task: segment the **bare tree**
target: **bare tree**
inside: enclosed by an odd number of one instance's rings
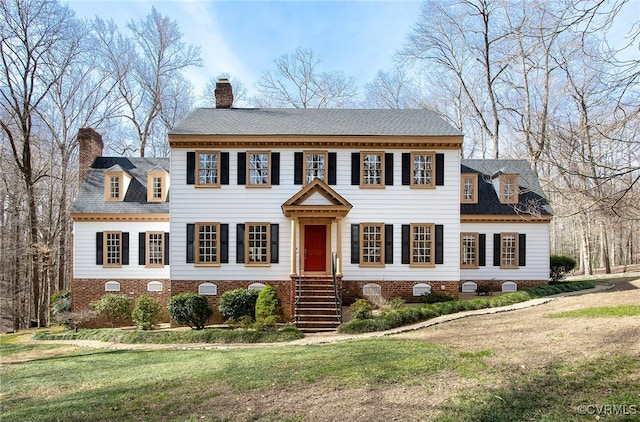
[[[231,75],[227,73],[220,73],[215,77],[210,79],[207,83],[200,96],[199,102],[202,107],[210,107],[212,108],[216,106],[215,97],[215,89],[217,81],[221,79],[228,79],[233,87],[233,107],[250,107],[254,105],[248,96],[248,91],[244,84],[238,79],[231,77]]]
[[[176,122],[175,118],[181,118],[184,113],[176,111],[191,107],[192,95],[182,90],[188,85],[177,81],[182,78],[182,72],[189,67],[201,65],[200,48],[192,45],[186,45],[182,40],[182,35],[176,22],[162,15],[153,7],[145,19],[137,22],[131,21],[127,26],[132,36],[124,36],[112,21],[106,22],[96,16],[94,23],[94,29],[100,42],[99,53],[104,60],[103,71],[110,76],[116,85],[122,101],[122,117],[132,126],[136,141],[135,149],[144,157],[148,141],[154,136],[164,136],[153,132],[154,128],[162,133],[171,128]],[[179,83],[181,89],[176,89]]]
[[[374,80],[365,85],[365,93],[366,97],[364,103],[366,107],[392,109],[415,108],[420,103],[419,87],[406,69],[401,66],[397,66],[389,72],[379,71]]]
[[[274,71],[265,71],[257,84],[257,88],[261,95],[255,100],[259,106],[276,107],[313,108],[344,107],[358,94],[353,78],[345,76],[342,71],[319,71],[320,60],[311,49],[297,48],[294,53],[282,56],[274,61],[275,67]]]

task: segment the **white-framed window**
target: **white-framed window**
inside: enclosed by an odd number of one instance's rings
[[[435,265],[434,255],[435,253],[435,224],[411,224],[411,241],[410,254],[411,252],[410,265],[413,266],[429,267]]]
[[[418,283],[413,286],[413,296],[421,296],[425,294],[430,294],[432,290],[431,286],[429,284],[423,283]]]
[[[430,188],[435,186],[435,152],[411,152],[412,169],[411,186],[414,187]]]
[[[207,282],[203,283],[201,283],[198,287],[198,292],[199,294],[208,295],[217,295],[217,285],[213,283]]]
[[[248,163],[247,167],[248,175],[248,181],[247,186],[270,186],[270,152],[248,152],[247,157]]]
[[[360,184],[364,187],[384,187],[384,152],[361,152],[361,165],[362,171]]]
[[[150,292],[162,292],[163,290],[163,284],[159,281],[152,281],[147,283],[147,291]]]
[[[107,281],[105,284],[105,292],[119,292],[121,289],[121,285],[118,281],[110,280],[112,281]]]
[[[211,187],[220,186],[220,153],[216,151],[196,151],[197,158],[196,163],[196,186],[206,186]]]

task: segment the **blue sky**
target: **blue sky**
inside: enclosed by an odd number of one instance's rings
[[[404,40],[419,16],[421,5],[420,0],[376,1],[244,1],[221,0],[195,1],[158,0],[154,1],[82,0],[70,0],[69,5],[80,17],[93,18],[96,14],[105,19],[112,18],[121,29],[130,21],[143,19],[154,5],[161,14],[171,16],[180,26],[185,42],[200,45],[204,66],[189,73],[188,77],[195,86],[198,95],[209,79],[225,72],[238,79],[250,90],[249,95],[255,95],[253,87],[263,71],[273,69],[273,61],[283,55],[292,53],[297,47],[310,48],[322,61],[321,70],[342,71],[348,76],[353,76],[360,87],[372,80],[379,70],[391,70],[395,51],[403,46]]]

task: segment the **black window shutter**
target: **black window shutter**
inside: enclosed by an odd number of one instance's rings
[[[278,152],[272,152],[270,158],[272,162],[271,163],[271,185],[279,185],[280,177],[280,153]]]
[[[359,259],[359,251],[360,247],[359,242],[359,224],[351,224],[351,264],[359,264],[360,260]]]
[[[97,232],[96,235],[96,265],[103,265],[103,232]]]
[[[411,154],[409,153],[402,153],[402,185],[410,185],[411,177]]]
[[[246,185],[246,152],[238,152],[237,157],[237,185]]]
[[[385,264],[393,264],[393,225],[388,223],[385,227]]]
[[[229,255],[229,224],[220,224],[220,263],[228,263],[229,261],[228,255]]]
[[[122,235],[122,265],[129,265],[129,233],[127,232],[123,232]]]
[[[271,232],[270,235],[270,263],[279,263],[279,224],[271,224],[270,227]]]
[[[501,245],[501,236],[499,233],[495,233],[493,237],[494,241],[493,242],[493,266],[500,266],[500,261],[501,261],[500,257]]]
[[[294,185],[303,185],[303,152],[294,152]]]
[[[443,225],[435,225],[435,264],[443,264],[443,230]]]
[[[394,154],[392,153],[385,153],[385,185],[390,186],[392,186],[394,182]]]
[[[146,233],[144,232],[140,232],[139,235],[139,255],[138,264],[141,265],[145,265],[146,263],[146,255],[145,251],[146,247]]]
[[[164,265],[169,265],[170,263],[170,233],[166,232],[164,234]]]
[[[402,254],[401,261],[402,264],[410,264],[410,225],[406,224],[402,224],[402,238],[401,243],[402,241],[401,250],[402,248],[401,256]]]
[[[195,235],[195,224],[187,224],[186,243],[186,263],[194,263],[195,261],[194,239]]]
[[[436,163],[435,170],[436,175],[435,178],[435,182],[436,186],[443,186],[444,184],[444,154],[442,153],[437,153],[435,159],[436,157]]]
[[[245,258],[244,257],[244,242],[245,224],[236,224],[236,263],[244,263]]]
[[[221,159],[220,165],[220,169],[221,173],[220,178],[220,184],[223,185],[229,185],[229,152],[221,152],[220,161]]]
[[[326,182],[330,185],[336,185],[337,183],[337,154],[334,152],[329,152],[328,155],[328,182]]]
[[[479,234],[478,239],[478,265],[481,266],[486,266],[486,234]]]
[[[519,233],[519,241],[518,246],[519,244],[518,259],[518,265],[521,266],[526,266],[526,234],[521,233],[520,235]]]
[[[187,167],[186,184],[191,185],[195,184],[195,152],[191,151],[187,153]]]
[[[354,152],[351,157],[351,185],[359,185],[360,183],[360,153]]]

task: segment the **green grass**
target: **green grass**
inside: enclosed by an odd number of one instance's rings
[[[581,317],[599,318],[602,317],[619,317],[636,316],[640,315],[640,305],[621,305],[617,306],[594,307],[551,314],[548,316],[552,318]]]

